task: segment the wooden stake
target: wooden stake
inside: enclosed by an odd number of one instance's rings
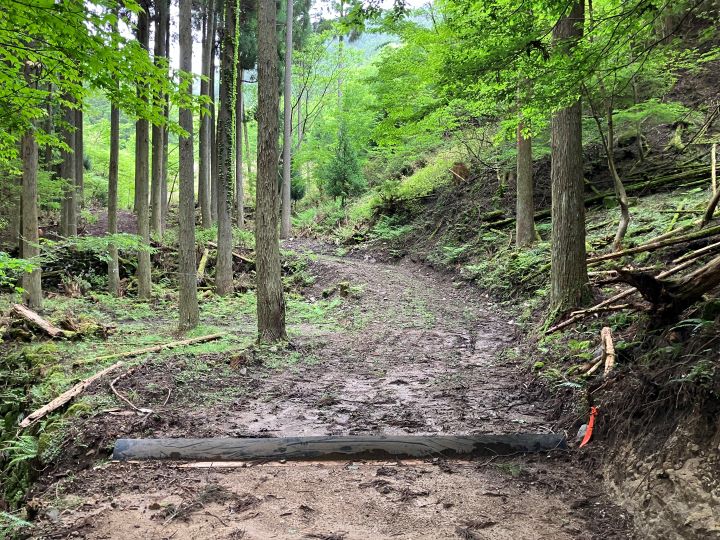
[[[603,350],[604,366],[604,376],[607,377],[614,367],[615,361],[615,351],[610,328],[608,327],[603,327],[601,331],[601,338]]]
[[[713,194],[717,193],[717,169],[716,171],[717,164],[717,143],[713,143],[711,149],[711,179]]]
[[[204,279],[204,275],[209,255],[209,248],[205,248],[199,263],[197,273],[197,281],[200,282]]]

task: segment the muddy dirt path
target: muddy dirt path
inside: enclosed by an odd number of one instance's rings
[[[533,402],[524,386],[523,363],[512,351],[520,338],[511,320],[477,292],[412,262],[385,264],[370,258],[340,258],[325,254],[314,256],[309,271],[317,277],[309,297],[338,299],[327,320],[301,323],[290,327],[296,351],[279,357],[274,367],[257,366],[243,357],[203,357],[210,369],[188,385],[189,359],[180,357],[145,364],[123,383],[139,402],[152,405],[158,414],[148,418],[99,414],[77,427],[78,446],[93,456],[93,447],[109,446],[115,437],[206,436],[267,436],[344,434],[447,434],[551,431],[545,404]],[[78,451],[62,472],[45,482],[37,498],[40,520],[36,538],[210,539],[221,538],[335,539],[628,538],[625,517],[606,504],[598,480],[575,468],[564,453],[461,462],[252,463],[233,467],[193,468],[174,463],[91,463]],[[163,405],[164,389],[173,384],[172,401]],[[222,368],[224,377],[212,375]]]

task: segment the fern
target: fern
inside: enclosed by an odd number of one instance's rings
[[[38,456],[38,440],[36,437],[29,435],[21,435],[16,439],[8,442],[3,449],[9,456],[11,458],[8,464],[8,468],[16,464],[34,459]]]

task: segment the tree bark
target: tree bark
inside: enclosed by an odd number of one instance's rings
[[[164,161],[164,127],[160,125],[152,125],[152,162],[150,203],[151,209],[151,232],[158,237],[162,237],[163,229],[162,173]],[[165,32],[166,28],[165,19],[168,15],[168,9],[167,0],[155,0],[156,10],[154,56],[156,66],[158,65],[163,57],[167,56],[168,52],[165,48],[166,42]],[[164,97],[160,92],[153,97],[158,105],[162,104]]]
[[[83,126],[84,122],[83,117],[82,103],[79,103],[79,107],[75,111],[75,176],[76,198],[76,220],[80,210],[84,205],[84,131]]]
[[[112,103],[111,108],[110,131],[110,145],[108,199],[108,234],[117,234],[118,187],[119,145],[120,110]],[[108,284],[110,295],[119,296],[120,292],[119,259],[118,250],[116,244],[110,243],[108,247],[109,249],[108,276]]]
[[[197,296],[194,199],[193,109],[181,108],[179,114],[180,127],[187,132],[187,136],[180,137],[179,148],[180,167],[179,172],[179,314],[179,329],[183,332],[196,326],[199,319],[199,310]],[[188,73],[192,71],[192,0],[181,0],[179,5],[180,69]],[[192,93],[191,85],[186,92]]]
[[[608,166],[613,179],[614,186],[621,213],[617,231],[613,241],[613,250],[618,251],[622,249],[622,243],[627,231],[630,221],[629,204],[626,191],[623,182],[618,173],[614,157],[614,111],[611,104],[607,111],[607,126],[608,134],[606,148],[606,153],[608,161]]]
[[[551,133],[552,233],[551,274],[551,309],[561,311],[581,304],[588,298],[589,288],[586,262],[584,186],[582,142],[582,111],[579,97],[576,102],[559,110],[553,115]],[[575,1],[568,15],[560,19],[553,31],[553,37],[557,47],[570,50],[583,33],[584,11],[584,1]]]
[[[236,153],[235,176],[236,216],[236,222],[238,227],[242,228],[244,225],[244,186],[243,163],[243,119],[244,115],[242,90],[243,91],[242,81],[244,70],[238,68],[236,103],[235,132],[235,149]]]
[[[37,180],[39,160],[39,153],[37,141],[35,137],[35,127],[31,126],[24,132],[21,143],[22,167],[22,247],[21,252],[23,258],[31,260],[40,254],[38,243],[39,239],[37,203]],[[41,271],[39,265],[34,271],[22,274],[23,301],[33,310],[41,309],[42,304]],[[27,61],[24,70],[26,79],[31,88],[37,88],[37,68]]]
[[[217,222],[217,188],[219,171],[218,164],[217,120],[216,109],[216,76],[214,42],[210,66],[211,73],[210,80],[211,114],[210,119],[210,161],[209,184],[210,205],[211,219],[213,224]],[[213,18],[212,35],[215,36],[218,31],[218,23],[222,24],[221,16],[221,11],[216,11]]]
[[[272,0],[260,0],[258,14],[258,154],[256,200],[256,261],[258,336],[260,342],[275,342],[287,339],[285,324],[285,307],[281,275],[278,230],[278,210],[279,202],[277,186],[278,148],[278,71],[276,17],[276,3]]]
[[[217,294],[224,295],[232,293],[233,289],[232,246],[232,232],[231,225],[232,203],[231,197],[232,187],[232,168],[233,108],[234,104],[232,95],[234,72],[235,14],[235,2],[226,0],[226,6],[223,36],[221,49],[220,98],[217,133],[218,179],[216,190],[217,202],[218,248],[215,285]]]
[[[516,204],[516,247],[523,248],[531,246],[536,239],[537,235],[534,222],[533,179],[532,138],[524,136],[522,131],[524,126],[520,123],[517,129],[517,163],[516,186],[517,193]]]
[[[137,230],[144,243],[149,245],[150,241],[149,203],[148,199],[149,183],[149,124],[147,120],[140,118],[136,121],[135,172],[136,201]],[[151,265],[150,252],[143,250],[138,253],[137,281],[139,298],[151,298]],[[137,39],[143,48],[147,49],[149,45],[149,27],[148,6],[145,2],[143,6],[144,10],[138,14]],[[137,91],[140,99],[149,99],[147,88],[139,84]]]
[[[211,127],[210,106],[208,104],[200,118],[198,196],[201,214],[201,224],[203,228],[209,228],[212,224],[212,218],[210,202],[210,166],[211,162],[210,131]],[[212,31],[214,27],[213,23],[214,15],[214,0],[209,0],[203,15],[202,73],[208,80],[201,80],[200,87],[200,93],[204,96],[210,96],[211,63],[214,38]]]
[[[286,42],[284,84],[284,108],[283,167],[282,196],[281,207],[281,238],[289,238],[291,225],[291,157],[292,135],[292,53],[293,43],[292,39],[293,21],[293,0],[287,0]]]
[[[61,161],[59,169],[59,177],[64,181],[63,196],[61,207],[61,221],[60,227],[62,236],[76,236],[77,232],[76,177],[75,169],[76,165],[75,155],[76,139],[74,131],[76,116],[74,110],[65,105],[63,114],[64,124],[62,131],[62,139],[69,149],[65,149],[61,150]],[[72,102],[72,96],[66,94],[65,99]]]
[[[168,177],[169,135],[169,130],[167,124],[163,128],[163,154],[161,178],[162,203],[162,230],[166,230],[167,219],[169,208],[168,183],[167,182]],[[170,24],[169,7],[168,14],[165,19],[165,47],[166,55],[169,56],[170,46]],[[164,111],[164,117],[169,119],[169,97],[166,93],[163,97],[165,106]]]

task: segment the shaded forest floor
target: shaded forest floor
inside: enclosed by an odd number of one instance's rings
[[[136,370],[116,384],[137,406],[154,409],[148,416],[122,408],[106,384],[97,384],[83,400],[92,410],[73,419],[55,470],[41,475],[31,502],[38,514],[35,538],[315,538],[630,538],[629,518],[604,498],[601,478],[577,467],[571,453],[452,462],[250,463],[230,468],[188,468],[176,463],[110,463],[106,455],[117,437],[280,436],[338,434],[449,434],[553,431],[552,405],[531,385],[521,347],[522,339],[513,321],[474,288],[412,262],[382,263],[367,255],[340,258],[329,254],[321,244],[304,243],[285,246],[306,253],[308,281],[303,300],[290,302],[289,319],[293,346],[287,350],[252,348],[254,298],[250,293],[225,300],[207,299],[202,307],[211,330],[227,329],[233,337],[187,350],[168,351],[145,359]],[[151,309],[132,323],[147,330],[162,323]]]

